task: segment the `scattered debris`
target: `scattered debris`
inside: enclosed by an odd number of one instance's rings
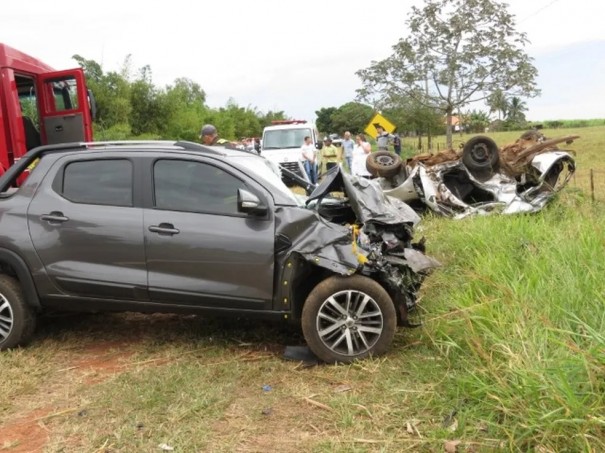
[[[266,384],[262,386],[263,393],[264,392],[270,392],[272,390],[272,386]]]
[[[163,451],[174,451],[174,447],[171,446],[165,443],[161,443],[163,444],[159,444],[158,447],[160,449]]]
[[[310,367],[318,365],[320,361],[307,346],[286,346],[283,356],[284,359],[289,360],[301,362],[306,367]]]
[[[331,407],[312,399],[309,397],[303,397],[304,401],[314,406],[330,412],[331,412],[335,411]]]
[[[343,393],[352,390],[351,386],[344,384],[340,385],[336,386],[333,391],[335,393]]]
[[[266,407],[268,408],[265,408],[261,411],[262,415],[266,416],[270,416],[272,414],[273,410],[271,407]]]
[[[446,441],[444,445],[444,449],[446,453],[455,453],[458,451],[457,448],[461,443],[461,441],[459,440],[454,440],[452,441]]]

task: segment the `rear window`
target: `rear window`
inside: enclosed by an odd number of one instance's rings
[[[63,178],[62,195],[73,202],[79,203],[120,206],[133,206],[133,200],[132,190],[133,178],[132,162],[125,159],[116,159],[114,160],[90,160],[70,163],[65,168]]]

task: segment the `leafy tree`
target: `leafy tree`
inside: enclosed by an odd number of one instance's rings
[[[199,85],[191,80],[186,78],[177,78],[172,85],[166,86],[165,95],[160,97],[165,103],[165,107],[167,111],[167,119],[163,136],[170,139],[181,140],[197,141],[199,138],[200,127],[204,117],[208,115],[208,109],[205,104],[206,95]]]
[[[535,81],[537,70],[523,49],[527,42],[526,34],[515,31],[515,18],[507,10],[507,5],[496,0],[425,0],[423,8],[413,7],[407,23],[411,34],[393,46],[393,54],[385,60],[373,62],[371,67],[357,71],[363,86],[358,91],[358,99],[375,104],[393,97],[409,97],[431,108],[438,108],[447,116],[447,145],[452,146],[452,114],[470,103],[485,99],[498,89],[508,94],[534,96],[539,94]]]
[[[79,65],[83,70],[88,84],[95,83],[101,83],[103,78],[103,71],[100,64],[93,60],[88,60],[77,54],[71,56]]]
[[[479,133],[484,132],[485,128],[489,126],[490,120],[488,113],[482,111],[476,110],[472,110],[464,115],[465,126],[470,132]]]
[[[506,117],[507,112],[509,108],[509,102],[505,93],[500,89],[496,89],[487,99],[487,104],[490,109],[490,113],[498,113],[498,119],[500,120]]]
[[[243,137],[259,136],[262,131],[262,128],[259,116],[255,109],[241,107],[236,103],[234,99],[230,99],[225,107],[220,109],[217,118],[217,129],[221,123],[223,128],[219,128],[221,137],[238,140]]]
[[[283,111],[269,111],[265,114],[259,113],[259,119],[261,124],[261,128],[271,125],[273,121],[277,121],[284,120],[288,119],[288,118]]]
[[[97,124],[101,129],[110,128],[118,124],[129,124],[129,119],[132,108],[129,100],[130,96],[130,84],[121,74],[114,72],[104,73],[100,64],[93,60],[88,60],[78,55],[74,55],[73,57],[83,70],[87,81],[87,86],[94,94],[97,107]]]
[[[342,135],[347,130],[354,134],[362,132],[371,119],[374,113],[373,108],[367,105],[356,102],[349,102],[339,107],[331,116],[332,128],[324,132],[336,132]]]
[[[331,133],[334,129],[332,122],[332,115],[337,111],[337,107],[328,107],[326,108],[322,108],[315,112],[316,116],[316,125],[319,131],[327,133]]]
[[[157,87],[152,83],[152,71],[150,66],[144,66],[135,72],[132,68],[130,55],[125,58],[122,68],[116,72],[104,73],[100,64],[92,60],[88,60],[79,55],[72,56],[84,70],[88,87],[93,91],[97,104],[97,118],[93,124],[95,137],[104,140],[138,138],[155,138],[198,141],[200,128],[205,123],[214,123],[222,137],[233,140],[243,137],[260,136],[264,126],[271,124],[271,121],[288,119],[284,111],[270,111],[265,114],[252,107],[241,107],[231,98],[224,107],[216,109],[209,108],[206,104],[206,94],[199,84],[187,78],[177,78],[174,83],[163,88]],[[136,72],[135,80],[130,76]]]
[[[514,122],[525,122],[525,112],[527,109],[527,104],[518,97],[513,97],[510,101],[507,113],[507,118]]]

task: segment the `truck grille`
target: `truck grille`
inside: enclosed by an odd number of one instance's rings
[[[301,169],[299,162],[284,162],[286,163],[281,163],[280,165],[285,168],[292,172],[293,172],[302,177],[304,177],[305,176]]]
[[[306,180],[308,180],[306,173],[303,166],[298,162],[285,162],[280,164],[281,167],[286,169]],[[286,185],[291,186],[293,183],[286,177],[282,176],[282,180]]]

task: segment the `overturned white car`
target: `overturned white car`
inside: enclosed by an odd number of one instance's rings
[[[566,185],[575,170],[575,162],[571,151],[557,149],[557,145],[564,142],[570,144],[579,136],[569,136],[548,140],[539,132],[531,131],[523,134],[516,142],[500,149],[490,137],[476,136],[468,141],[461,152],[450,150],[434,155],[419,155],[403,163],[397,154],[384,151],[370,154],[367,161],[367,169],[377,177],[377,181],[385,193],[412,205],[420,203],[438,213],[455,218],[461,218],[475,214],[536,212],[542,209],[554,195]]]

